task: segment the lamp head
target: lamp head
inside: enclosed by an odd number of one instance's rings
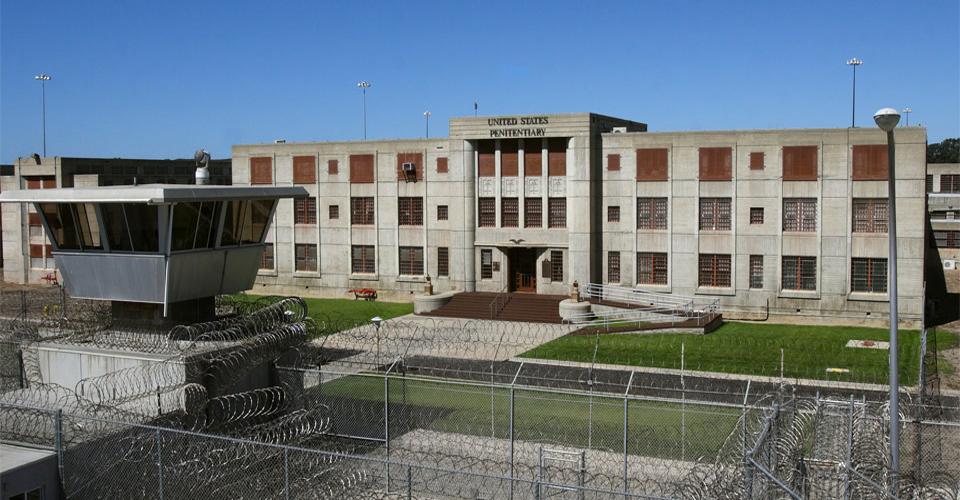
[[[892,132],[899,122],[900,116],[896,109],[887,107],[889,108],[883,108],[877,111],[874,115],[874,119],[878,127],[886,132]]]
[[[378,328],[380,327],[383,321],[382,317],[376,316],[371,319],[371,322]]]

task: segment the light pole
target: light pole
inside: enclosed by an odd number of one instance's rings
[[[853,82],[852,103],[852,107],[851,128],[855,127],[855,113],[856,91],[856,70],[857,66],[862,65],[863,61],[855,57],[848,60],[846,64],[853,67]]]
[[[890,312],[889,370],[890,391],[889,395],[890,429],[889,435],[890,443],[891,491],[896,496],[898,489],[899,457],[899,419],[898,340],[897,277],[896,221],[895,182],[895,153],[894,130],[901,117],[894,108],[883,108],[875,113],[874,119],[878,127],[887,133],[888,155],[888,242],[889,246],[888,265],[888,288]]]
[[[426,134],[426,138],[429,138],[429,119],[432,113],[428,110],[423,113],[425,120]]]
[[[366,90],[372,85],[368,82],[362,80],[357,83],[357,87],[362,89],[363,99],[363,135],[365,141],[367,138],[366,109]]]
[[[376,331],[376,353],[375,362],[378,370],[380,366],[380,336],[379,332],[383,319],[378,316],[374,316],[371,320],[375,327]]]
[[[46,157],[46,148],[45,125],[45,82],[51,80],[51,76],[41,73],[34,76],[35,80],[36,80],[41,82],[42,96],[42,132],[43,152],[43,156]]]
[[[912,113],[912,109],[909,107],[907,107],[902,110],[903,115],[904,113],[905,121],[905,126],[909,127],[909,114]]]

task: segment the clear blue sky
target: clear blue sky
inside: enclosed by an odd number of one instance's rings
[[[0,4],[0,163],[41,150],[40,86],[32,76],[43,71],[54,78],[47,86],[47,139],[49,156],[189,157],[200,146],[220,157],[229,157],[231,144],[252,142],[356,139],[362,137],[361,99],[356,80],[370,80],[368,122],[370,138],[423,136],[423,110],[431,110],[431,135],[446,135],[449,117],[472,114],[472,102],[479,101],[481,115],[591,111],[647,122],[652,130],[843,127],[850,123],[851,69],[843,63],[853,55],[866,61],[858,70],[857,124],[872,127],[872,113],[881,106],[912,107],[911,123],[927,125],[930,142],[960,135],[960,5],[957,0],[901,1],[543,2],[351,2],[77,1],[3,0]]]

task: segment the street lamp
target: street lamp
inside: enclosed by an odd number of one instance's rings
[[[376,353],[375,362],[378,369],[380,365],[380,335],[379,333],[381,325],[384,320],[378,316],[374,316],[371,320],[375,327],[376,331]]]
[[[852,104],[852,115],[851,122],[852,120],[851,128],[855,127],[855,113],[856,91],[856,70],[857,66],[862,65],[863,61],[855,57],[848,60],[846,64],[853,67],[853,81]]]
[[[366,111],[366,90],[372,85],[368,82],[362,80],[357,83],[357,87],[362,89],[363,99],[363,136],[365,141],[367,138],[367,134]]]
[[[51,76],[41,73],[34,76],[35,80],[36,80],[41,82],[42,94],[42,132],[43,152],[43,156],[46,157],[46,148],[45,125],[45,82],[51,80]]]
[[[909,107],[907,107],[902,110],[903,115],[904,113],[905,121],[905,126],[909,127],[909,114],[912,113],[912,109]]]
[[[875,113],[874,119],[878,127],[887,133],[888,157],[888,242],[889,246],[888,267],[888,287],[890,314],[889,371],[890,394],[889,399],[890,425],[890,443],[891,491],[896,494],[899,469],[899,417],[898,344],[897,272],[896,223],[895,167],[895,153],[894,130],[901,117],[894,108],[883,108]]]
[[[425,116],[426,133],[426,137],[429,138],[429,117],[431,116],[431,112],[428,110],[423,113],[424,118]]]

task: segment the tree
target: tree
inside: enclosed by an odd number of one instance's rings
[[[960,138],[948,138],[939,143],[929,144],[927,148],[927,163],[960,163]]]

